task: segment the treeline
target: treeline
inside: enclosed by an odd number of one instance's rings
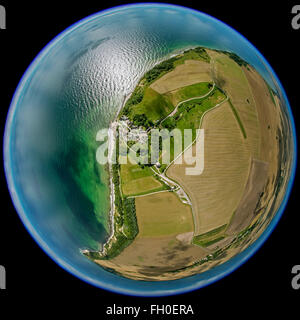
[[[118,214],[116,218],[116,222],[118,227],[119,228],[123,227],[123,232],[125,233],[126,237],[130,239],[134,239],[138,233],[138,228],[136,216],[135,202],[134,198],[122,197],[120,189],[119,164],[113,164],[113,181],[115,189],[115,202],[116,210]]]
[[[174,69],[175,68],[175,64],[174,63],[178,60],[184,59],[184,55],[190,56],[188,54],[193,52],[197,54],[200,58],[207,62],[211,61],[210,60],[210,56],[207,53],[205,49],[202,47],[197,47],[193,49],[189,49],[185,51],[184,52],[183,57],[173,57],[167,60],[162,62],[149,71],[145,74],[144,79],[146,80],[146,84],[150,85],[153,82],[163,74],[168,72]]]
[[[106,252],[105,256],[102,256],[101,259],[103,260],[107,260],[112,259],[117,256],[128,246],[132,243],[132,240],[128,239],[125,235],[120,232],[119,232],[115,234],[115,240],[109,244],[109,249],[107,246],[106,248]]]
[[[165,129],[171,130],[175,129],[177,125],[177,123],[174,117],[170,117],[168,118],[163,122],[162,127],[167,128]]]
[[[154,123],[150,120],[149,120],[145,114],[135,114],[133,118],[133,124],[139,127],[140,126],[142,126],[147,129],[154,126]]]
[[[124,198],[123,201],[123,231],[127,238],[131,240],[134,240],[138,233],[138,226],[137,222],[136,213],[135,198]]]
[[[105,256],[101,259],[111,259],[119,255],[126,247],[130,245],[137,235],[138,233],[138,227],[136,215],[135,200],[134,198],[122,198],[120,190],[119,168],[119,164],[113,164],[113,181],[115,189],[115,204],[116,208],[115,217],[115,235],[114,233],[115,240],[107,244],[105,248]]]
[[[187,51],[184,52],[186,53],[191,52],[195,52],[201,59],[207,62],[210,62],[210,57],[207,53],[205,49],[206,48],[200,47],[195,47],[197,48],[187,50]]]
[[[214,50],[225,54],[231,59],[237,63],[240,67],[244,67],[249,68],[249,63],[233,52],[222,50],[218,50],[216,49]]]
[[[248,65],[248,63],[244,60],[234,53],[231,52],[226,54],[240,66],[244,66],[247,67]]]
[[[114,235],[115,239],[105,245],[105,256],[101,259],[111,259],[115,257],[121,253],[128,245],[130,245],[137,235],[139,230],[138,231],[138,227],[136,215],[135,200],[134,198],[130,198],[122,197],[121,191],[120,178],[120,164],[118,163],[112,165],[112,181],[114,185],[115,201],[115,216]],[[116,141],[117,155],[119,145],[118,141]]]
[[[174,57],[175,58],[172,58],[162,62],[146,73],[144,77],[148,85],[150,84],[160,76],[164,73],[171,71],[173,68],[174,70],[174,62],[178,59]]]
[[[238,65],[242,67],[242,66],[246,67],[250,66],[248,65],[250,64],[241,58],[236,54],[232,52],[225,51],[219,50],[215,50],[221,52],[225,54],[230,58],[235,61]]]
[[[144,95],[144,88],[140,86],[138,86],[134,91],[126,103],[122,111],[121,115],[123,115],[128,116],[130,111],[130,107],[138,104],[141,102],[142,102]]]

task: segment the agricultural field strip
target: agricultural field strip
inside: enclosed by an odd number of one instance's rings
[[[164,94],[170,91],[176,90],[181,87],[187,86],[196,83],[200,73],[204,83],[206,81],[211,81],[211,78],[209,74],[209,67],[210,63],[207,61],[205,62],[197,59],[186,59],[184,63],[176,65],[174,69],[169,72],[165,73],[160,77],[155,80],[155,82],[150,84],[150,87],[155,90],[161,94]],[[188,74],[188,81],[185,77],[184,85],[182,85],[182,71],[183,67],[185,73]]]
[[[255,131],[252,126],[254,125],[247,120],[257,117],[257,108],[251,88],[246,76],[244,68],[240,68],[232,61],[230,61],[230,57],[226,56],[219,56],[214,63],[217,63],[219,67],[219,72],[226,81],[225,86],[226,92],[228,89],[228,94],[230,99],[232,110],[240,127],[242,135],[243,135],[252,151],[251,151],[256,158],[259,154],[259,146],[257,146],[257,150],[255,151],[256,141],[259,137],[259,131],[256,131],[258,134],[255,139],[253,134]],[[241,108],[242,103],[249,93],[251,104],[253,108]],[[236,86],[232,87],[227,85],[232,82],[236,82]],[[241,84],[244,84],[243,89],[241,92]],[[256,112],[250,112],[255,108]],[[247,140],[247,131],[249,135]],[[232,73],[233,77],[229,74]]]
[[[162,191],[157,191],[144,194],[140,195],[129,196],[127,197],[128,199],[132,198],[136,198],[143,197],[156,194],[166,192],[172,192],[169,190],[160,190]]]
[[[128,164],[121,164],[120,183],[122,187],[123,194],[129,198],[146,194],[150,192],[165,191],[165,186],[160,180],[153,177],[153,173],[151,169],[147,167],[142,169],[137,165],[132,165]]]
[[[243,230],[255,216],[256,205],[259,200],[265,184],[267,179],[268,165],[265,161],[263,161],[252,158],[251,162],[251,166],[249,172],[245,189],[243,195],[239,204],[230,221],[225,231],[226,234],[231,235],[237,234]],[[250,198],[253,201],[249,201]]]

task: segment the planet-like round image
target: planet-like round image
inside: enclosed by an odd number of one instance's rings
[[[273,70],[258,50],[236,31],[215,18],[188,8],[166,4],[135,4],[112,8],[89,17],[68,28],[44,48],[25,73],[15,93],[7,118],[4,141],[4,164],[9,190],[18,214],[28,231],[43,250],[64,269],[88,283],[116,293],[140,296],[162,296],[182,293],[201,288],[226,276],[252,256],[268,237],[283,213],[294,180],[296,157],[296,137],[292,113],[285,93]]]

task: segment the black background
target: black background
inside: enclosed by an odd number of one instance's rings
[[[292,270],[293,265],[300,264],[299,221],[299,211],[297,207],[297,200],[299,184],[296,176],[294,186],[285,213],[273,233],[260,250],[246,263],[229,276],[207,287],[187,294],[156,299],[129,297],[108,292],[92,286],[78,279],[62,269],[42,251],[24,228],[12,204],[7,188],[3,169],[1,169],[0,236],[0,265],[4,265],[7,271],[7,290],[0,290],[0,319],[2,307],[10,306],[11,313],[21,311],[24,315],[28,313],[42,317],[51,312],[57,314],[59,306],[70,314],[82,312],[88,316],[94,314],[95,319],[122,319],[120,316],[110,317],[105,315],[106,307],[117,303],[122,305],[133,306],[156,304],[192,304],[198,318],[219,314],[232,317],[249,315],[258,316],[263,310],[269,314],[280,309],[285,311],[288,318],[289,313],[295,311],[300,300],[300,290],[296,291],[291,288]],[[0,4],[5,6],[7,11],[7,30],[0,30],[0,107],[1,134],[3,134],[8,109],[14,92],[24,72],[35,57],[54,37],[72,24],[89,15],[113,6],[129,3],[131,1],[92,1],[86,0],[76,4],[72,1],[4,1],[0,0]],[[172,3],[194,8],[214,16],[237,30],[256,46],[272,66],[281,81],[289,99],[297,126],[300,121],[299,103],[300,97],[299,77],[300,73],[300,31],[293,30],[291,26],[291,9],[297,2],[284,2],[263,6],[262,2],[242,2],[224,1],[220,2],[207,0],[198,2],[190,1],[172,1]],[[168,318],[188,319],[190,317],[174,316]],[[38,313],[37,306],[42,306],[44,313]],[[162,318],[148,315],[147,319]],[[243,311],[237,311],[237,306],[241,307]]]

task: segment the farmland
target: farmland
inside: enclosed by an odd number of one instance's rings
[[[167,174],[169,177],[179,182],[188,193],[193,204],[193,211],[195,222],[195,235],[200,235],[228,223],[242,196],[248,175],[250,164],[250,155],[245,143],[238,124],[228,102],[224,102],[223,104],[207,113],[204,117],[202,123],[202,127],[205,131],[205,169],[201,176],[186,175],[185,171],[189,166],[186,164],[178,165],[174,164],[169,167]]]
[[[226,99],[225,95],[218,89],[215,88],[210,95],[203,98],[198,98],[192,99],[181,104],[178,108],[177,112],[173,116],[168,118],[167,120],[162,123],[162,126],[170,129],[179,128],[183,133],[183,130],[188,128],[194,130],[199,129],[200,121],[205,111],[209,110]]]
[[[140,115],[145,115],[147,121],[148,126],[154,123],[158,120],[168,115],[174,108],[170,101],[165,97],[149,87],[145,89],[144,95],[142,101],[138,104],[132,106],[128,114],[128,118],[132,120],[135,124],[139,125],[138,120]]]
[[[253,157],[258,158],[260,153],[260,136],[259,123],[256,106],[251,89],[244,71],[247,68],[242,68],[232,59],[227,55],[222,53],[214,52],[212,54],[214,58],[214,64],[213,77],[216,83],[221,89],[225,91],[229,98],[231,103],[236,111],[238,116],[237,119],[241,128],[241,132],[243,136],[247,136],[245,142],[249,151]]]
[[[193,231],[193,219],[190,207],[181,203],[174,193],[166,192],[136,198],[136,204],[137,218],[139,226],[139,233],[134,242],[115,258],[108,261],[97,260],[98,263],[109,268],[113,268],[129,278],[144,280],[164,280],[164,273],[168,273],[190,264],[191,265],[201,258],[206,256],[207,252],[201,248],[190,244],[178,239],[178,235],[184,235]],[[162,211],[157,210],[158,205]],[[162,216],[161,212],[165,213]]]
[[[150,196],[136,198],[137,221],[140,227],[139,237],[154,237],[179,234],[193,231],[193,219],[190,206],[182,203],[173,192],[164,192],[162,193],[154,194]],[[158,206],[161,210],[156,210]]]
[[[241,200],[231,221],[229,226],[226,231],[227,234],[233,234],[237,233],[247,227],[251,222],[254,218],[257,213],[257,203],[258,203],[264,187],[266,183],[268,170],[268,163],[261,161],[256,160],[252,160],[249,176],[247,182],[242,199]]]
[[[151,85],[151,88],[158,92],[162,94],[190,85],[201,82],[211,82],[210,68],[210,64],[206,62],[202,61],[194,60],[187,60],[182,64],[178,65],[174,70],[166,74]]]
[[[186,170],[192,167],[185,161],[181,164],[173,163],[175,141],[171,138],[170,164],[162,164],[163,155],[161,149],[157,162],[149,164],[135,163],[119,164],[115,185],[123,214],[128,207],[134,215],[134,237],[126,239],[126,227],[119,225],[119,214],[116,210],[117,236],[123,237],[125,243],[119,251],[108,259],[95,254],[92,261],[132,279],[157,281],[176,279],[204,271],[224,262],[239,252],[258,235],[266,209],[275,203],[277,194],[275,188],[280,178],[278,166],[280,148],[278,142],[281,132],[280,121],[281,117],[278,98],[275,91],[261,78],[253,67],[233,53],[208,49],[198,48],[188,50],[159,64],[145,74],[139,82],[116,120],[122,122],[129,128],[139,128],[148,133],[152,129],[179,129],[182,134],[185,129],[193,129],[193,141],[183,152],[183,156],[196,154],[196,144],[201,137],[196,135],[196,129],[204,129],[204,171],[199,175],[189,175]]]
[[[122,191],[125,196],[131,196],[143,194],[150,192],[160,191],[166,189],[165,185],[156,179],[153,175],[153,171],[148,167],[141,168],[141,166],[128,163],[129,164],[121,164],[121,181]]]
[[[179,102],[192,98],[192,97],[203,96],[208,93],[211,89],[212,87],[212,83],[210,82],[201,82],[186,86],[185,86],[175,90],[164,93],[164,96],[168,97],[173,104],[173,105],[177,105]]]

